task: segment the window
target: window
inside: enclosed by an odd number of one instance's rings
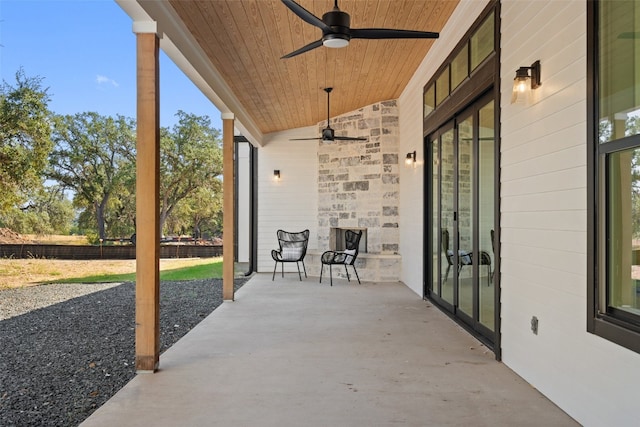
[[[427,117],[435,108],[435,88],[433,83],[424,91],[424,104],[423,117]]]
[[[594,113],[590,122],[589,136],[593,157],[589,168],[593,173],[589,206],[595,206],[595,212],[589,212],[590,234],[590,255],[594,268],[589,277],[589,331],[640,353],[640,3],[635,1],[603,0],[591,3],[588,28],[596,30],[589,37],[589,65],[593,76],[590,80],[590,92],[594,94],[589,103]]]
[[[471,38],[471,69],[474,70],[484,59],[488,57],[490,53],[494,51],[494,19],[491,14]]]
[[[436,106],[440,105],[449,94],[450,89],[449,80],[449,67],[447,67],[438,78],[436,82]]]
[[[489,3],[488,10],[474,26],[444,62],[443,68],[436,73],[424,89],[424,100],[423,119],[428,117],[439,106],[445,103],[454,90],[468,82],[472,72],[480,68],[484,61],[495,53],[496,27],[496,14],[494,10],[497,3]]]
[[[455,89],[464,79],[468,77],[469,73],[468,68],[468,49],[466,44],[464,46],[451,63],[451,90]]]

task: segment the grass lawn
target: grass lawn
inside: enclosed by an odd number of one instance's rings
[[[30,286],[48,283],[89,283],[135,281],[136,260],[67,260],[45,259],[0,259],[0,289]],[[222,278],[222,257],[217,258],[161,259],[160,264],[161,280],[181,280],[209,278]]]
[[[211,263],[166,270],[160,272],[160,280],[170,281],[191,280],[222,278],[222,260],[219,261],[212,261]],[[102,283],[135,281],[136,273],[126,273],[124,274],[104,274],[64,279],[47,282],[48,283]]]

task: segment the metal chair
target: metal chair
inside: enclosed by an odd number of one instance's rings
[[[350,278],[347,266],[352,266],[359,284],[361,283],[356,269],[355,264],[359,251],[359,244],[362,234],[361,230],[357,232],[350,230],[345,230],[345,251],[326,251],[322,254],[321,259],[322,264],[320,276],[320,282],[321,284],[324,266],[328,264],[330,271],[330,282],[332,287],[332,265],[344,265],[348,281],[350,281]]]
[[[284,263],[295,262],[298,270],[300,280],[302,280],[298,262],[302,262],[305,275],[305,279],[307,277],[306,268],[304,262],[310,233],[308,229],[301,232],[289,232],[282,230],[277,230],[277,237],[280,249],[271,251],[271,255],[275,262],[274,270],[272,278],[273,282],[278,263],[282,263],[282,277],[284,277]]]

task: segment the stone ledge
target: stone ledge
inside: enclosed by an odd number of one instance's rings
[[[361,281],[386,282],[395,282],[400,280],[400,276],[401,256],[396,254],[385,254],[359,253],[358,257],[355,264]],[[308,275],[316,277],[320,276],[321,263],[320,258],[324,251],[308,250],[305,259],[305,264]],[[334,278],[347,278],[343,268],[333,268]],[[349,273],[352,277],[353,270],[349,267]],[[326,267],[323,275],[329,274]]]

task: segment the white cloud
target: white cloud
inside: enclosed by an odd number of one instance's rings
[[[109,84],[115,87],[119,87],[119,84],[114,80],[108,77],[101,75],[97,75],[96,78],[96,82],[100,85],[105,84]]]

